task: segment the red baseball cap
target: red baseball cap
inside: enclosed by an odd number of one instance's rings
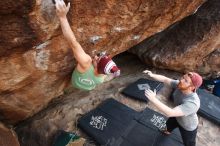
[[[201,76],[197,73],[193,72],[189,72],[188,74],[190,77],[193,84],[196,88],[199,88],[202,84],[203,80]]]

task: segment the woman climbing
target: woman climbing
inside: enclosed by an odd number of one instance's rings
[[[108,56],[104,53],[99,53],[101,54],[97,55],[92,59],[90,55],[87,54],[77,40],[70,26],[66,16],[70,8],[70,4],[69,2],[67,6],[63,0],[55,0],[56,13],[60,21],[61,26],[63,34],[68,43],[72,49],[75,58],[77,62],[77,65],[75,69],[72,74],[72,84],[77,88],[83,89],[86,90],[90,90],[94,89],[96,85],[104,82],[105,75],[110,75],[112,79],[113,78],[116,77],[120,75],[120,71],[119,69],[109,56]]]

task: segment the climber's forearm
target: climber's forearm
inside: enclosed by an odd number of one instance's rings
[[[61,19],[60,17],[60,21],[63,34],[65,38],[68,42],[69,43],[72,45],[74,45],[74,46],[78,44],[78,41],[77,43],[76,38],[72,30],[66,17],[62,17]]]

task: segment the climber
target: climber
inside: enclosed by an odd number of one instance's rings
[[[150,71],[146,70],[142,73],[145,73],[150,77],[156,80],[164,83],[168,85],[169,85],[175,89],[173,95],[173,100],[175,107],[171,108],[167,106],[161,102],[156,98],[156,92],[149,89],[145,90],[145,96],[162,112],[169,118],[166,123],[167,128],[163,132],[166,134],[170,134],[174,129],[178,127],[179,129],[185,146],[195,146],[196,144],[196,139],[198,124],[199,123],[198,119],[197,112],[200,107],[200,100],[196,92],[196,89],[200,87],[202,83],[202,77],[198,74],[194,72],[190,72],[184,75],[178,80],[174,80],[161,75],[155,74]]]
[[[119,69],[110,57],[104,53],[100,53],[94,56],[93,59],[84,51],[82,47],[76,39],[76,38],[70,26],[66,16],[70,8],[70,4],[69,2],[67,6],[63,0],[55,0],[56,13],[60,21],[61,26],[63,34],[69,45],[72,48],[73,54],[77,62],[77,65],[75,69],[72,74],[72,79],[71,81],[73,85],[77,88],[86,90],[90,90],[94,89],[96,85],[104,82],[105,78],[111,79],[120,75],[120,71]]]

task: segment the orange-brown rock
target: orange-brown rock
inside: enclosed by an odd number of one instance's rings
[[[210,0],[207,2],[198,9],[197,13],[184,19],[184,20],[173,25],[166,30],[147,39],[130,50],[138,55],[145,63],[158,67],[182,72],[187,71],[196,71],[202,74],[220,74],[220,10],[220,4],[219,0]]]
[[[17,138],[16,133],[11,129],[9,129],[6,127],[1,123],[0,124],[0,145],[3,146],[20,146],[20,145]]]
[[[0,43],[0,54],[1,58],[3,57],[7,57],[8,59],[8,55],[12,54],[15,52],[23,52],[27,50],[32,48],[33,44],[37,41],[36,35],[35,35],[34,31],[29,24],[29,19],[28,15],[32,10],[33,4],[34,6],[34,1],[28,0],[16,0],[16,2],[13,0],[8,0],[6,1],[0,1],[0,5],[1,9],[0,12]]]
[[[15,123],[32,115],[40,110],[47,105],[50,100],[58,95],[62,94],[63,89],[70,80],[71,72],[74,67],[74,61],[71,51],[63,38],[55,12],[54,6],[51,0],[16,0],[7,0],[7,2],[3,1],[0,2],[0,19],[0,57],[0,74],[0,110],[3,115],[2,120],[9,123]],[[170,25],[195,12],[196,10],[205,0],[176,0],[172,1],[168,0],[150,0],[146,1],[134,0],[123,0],[119,1],[111,0],[91,0],[87,1],[81,0],[71,0],[71,8],[68,17],[69,21],[77,39],[89,54],[93,54],[96,51],[103,50],[107,51],[113,56],[122,52],[137,44],[144,39],[154,34],[163,30]]]

